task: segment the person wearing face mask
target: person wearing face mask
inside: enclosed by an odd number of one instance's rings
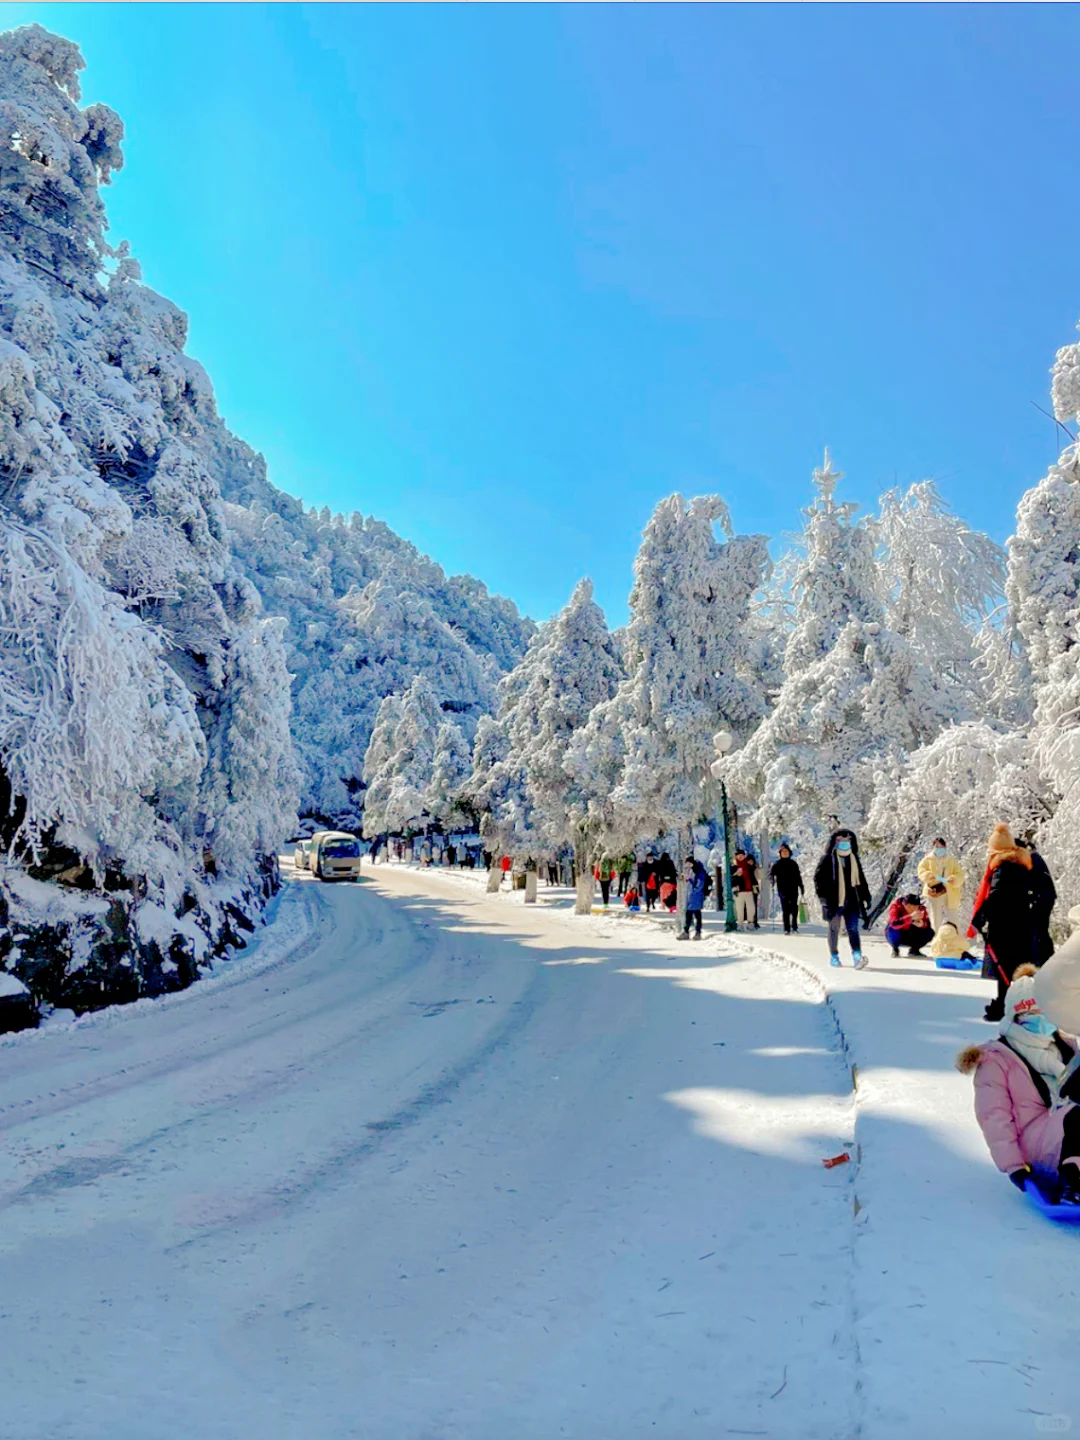
[[[968,1047],[957,1058],[957,1068],[974,1076],[975,1114],[996,1166],[1021,1190],[1032,1180],[1059,1204],[1080,1206],[1080,1060],[1076,1038],[1060,1033],[1040,1008],[1033,981],[1035,966],[1020,965],[1006,994],[999,1036],[987,1044]]]
[[[846,929],[855,969],[864,969],[868,963],[861,951],[859,920],[865,921],[870,902],[870,891],[859,861],[857,836],[850,829],[840,828],[832,834],[825,852],[818,864],[814,877],[815,891],[822,906],[823,916],[828,925],[830,966],[840,966],[839,939],[841,925]]]
[[[930,851],[920,860],[917,873],[933,930],[937,932],[947,920],[959,927],[959,909],[964,883],[964,871],[954,856],[950,854],[944,837],[936,837]]]

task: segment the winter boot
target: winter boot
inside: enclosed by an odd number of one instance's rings
[[[834,968],[840,968],[841,962],[839,955],[835,953],[830,953],[830,966]]]
[[[892,956],[894,958],[900,958],[900,953],[898,947],[894,945],[891,950]]]
[[[869,963],[867,958],[860,952],[853,952],[853,962],[855,970],[861,970],[866,969]]]
[[[921,949],[909,949],[908,958],[926,958],[921,950]]]
[[[1065,1206],[1069,1206],[1080,1207],[1080,1187],[1066,1184],[1062,1188],[1056,1199],[1057,1204]]]
[[[685,930],[678,932],[676,938],[680,941],[686,941],[690,939],[689,932]]]

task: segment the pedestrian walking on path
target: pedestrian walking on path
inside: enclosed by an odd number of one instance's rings
[[[976,1117],[997,1167],[1022,1190],[1032,1178],[1059,1203],[1080,1206],[1080,1064],[1075,1040],[1060,1033],[1040,1008],[1034,987],[1035,965],[1019,965],[1005,996],[999,1037],[985,1045],[969,1047],[958,1056],[958,1069],[974,1076]]]
[[[828,927],[830,966],[840,967],[839,936],[842,925],[846,930],[854,967],[862,970],[868,963],[861,951],[860,921],[865,922],[870,902],[870,891],[860,864],[857,838],[852,830],[841,827],[831,835],[826,849],[815,871],[814,884]]]
[[[780,900],[785,934],[798,933],[798,914],[800,898],[806,893],[800,867],[793,857],[791,848],[783,843],[779,848],[779,859],[771,866],[770,876]]]
[[[954,856],[950,854],[944,837],[936,837],[930,851],[919,861],[918,874],[932,929],[936,933],[947,919],[959,927],[959,912],[965,876],[964,871]]]
[[[1002,822],[995,825],[988,842],[986,871],[976,899],[969,936],[979,932],[983,937],[987,952],[987,974],[997,981],[997,995],[984,1012],[987,1021],[1000,1021],[1004,1014],[1005,996],[1018,966],[1042,961],[1036,894],[1041,898],[1042,882],[1034,876],[1031,851],[1015,842],[1008,825]]]
[[[757,898],[759,887],[757,863],[751,855],[741,849],[736,851],[732,868],[732,885],[734,892],[736,919],[739,924],[759,928],[757,909]]]

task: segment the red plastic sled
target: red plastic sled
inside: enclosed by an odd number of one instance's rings
[[[1080,1206],[1056,1204],[1032,1179],[1025,1181],[1024,1194],[1033,1207],[1048,1218],[1057,1222],[1074,1225],[1080,1224]]]

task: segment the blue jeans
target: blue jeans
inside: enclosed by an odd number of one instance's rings
[[[829,951],[831,955],[839,953],[839,941],[841,926],[845,926],[852,954],[861,953],[861,945],[859,927],[859,914],[846,912],[831,913],[828,922]]]

